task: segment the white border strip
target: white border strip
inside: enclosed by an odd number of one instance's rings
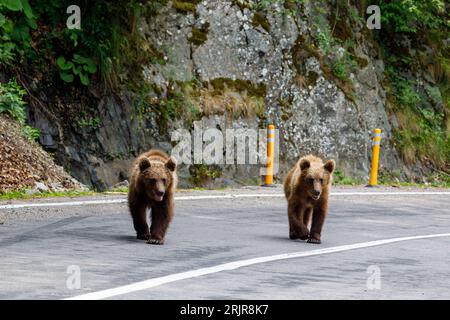
[[[389,244],[399,242],[405,241],[443,237],[449,237],[450,233],[434,234],[395,238],[379,240],[352,244],[307,251],[281,254],[236,261],[215,266],[188,271],[155,278],[127,285],[105,290],[90,293],[72,297],[64,300],[96,300],[109,298],[138,291],[144,290],[170,283],[216,273],[233,270],[244,267],[264,263],[288,259],[306,257],[334,253]]]
[[[36,203],[29,203],[5,205],[0,205],[0,209],[15,209],[26,208],[49,207],[81,206],[86,205],[115,204],[126,203],[128,199],[123,198],[119,199],[99,200],[76,201],[70,202],[58,202]],[[255,193],[256,194],[230,194],[195,196],[179,196],[174,199],[181,201],[186,200],[197,200],[220,199],[250,198],[273,197],[284,197],[284,194],[276,193],[259,194]],[[423,192],[338,192],[329,194],[332,196],[400,196],[423,195],[450,195],[450,192],[429,192],[425,191]]]

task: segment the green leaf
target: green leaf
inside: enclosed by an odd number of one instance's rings
[[[89,72],[90,73],[94,74],[97,70],[97,68],[95,64],[91,59],[90,61],[85,64],[83,68],[85,70]]]
[[[35,29],[37,29],[37,24],[35,19],[28,18],[26,19],[28,26],[29,24],[30,28]]]
[[[29,4],[28,0],[21,0],[21,4],[24,12],[26,16],[26,17],[30,19],[35,18],[35,16]]]
[[[84,74],[85,73],[80,73],[79,75],[81,83],[84,85],[88,86],[90,83],[90,81],[88,75]]]
[[[69,38],[70,36],[70,38],[73,42],[75,48],[78,44],[78,37],[77,33],[73,32],[71,32]]]
[[[60,69],[64,70],[68,70],[72,68],[73,67],[73,63],[69,61],[70,62],[66,62],[65,58],[62,56],[61,56],[57,58],[56,62]]]
[[[7,35],[8,35],[10,39],[10,33],[11,35],[13,28],[14,30],[14,25],[12,21],[10,19],[6,19],[6,20],[3,25],[2,28],[6,36]]]
[[[82,64],[86,63],[86,60],[89,58],[86,58],[80,55],[76,54],[74,54],[73,57],[73,61],[77,63]]]
[[[58,66],[62,69],[65,66],[66,62],[64,57],[62,56],[61,56],[57,58],[56,62]]]
[[[21,0],[3,0],[3,5],[7,8],[12,11],[19,11],[23,9],[22,2]]]
[[[64,72],[60,72],[60,76],[62,80],[69,83],[73,82],[74,78],[75,77],[71,74]]]
[[[79,75],[81,73],[82,69],[82,67],[80,66],[76,66],[75,68],[75,65],[72,69],[74,74],[77,75]]]
[[[4,25],[6,21],[6,20],[5,16],[1,13],[0,14],[0,27]]]

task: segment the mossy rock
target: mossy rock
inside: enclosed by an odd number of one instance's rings
[[[206,42],[208,33],[209,23],[205,23],[201,28],[192,27],[192,35],[188,40],[192,43],[198,46],[199,46]]]
[[[353,33],[351,27],[347,24],[345,20],[339,17],[337,17],[335,28],[333,34],[333,36],[343,41],[354,38],[353,37]]]
[[[312,71],[309,71],[306,78],[306,85],[309,86],[315,86],[319,77],[319,76],[316,72]]]
[[[227,78],[216,78],[211,80],[210,79],[210,83],[215,90],[221,92],[227,87],[228,88],[240,92],[246,91],[248,95],[252,96],[261,97],[265,97],[267,93],[267,87],[263,84],[255,84],[248,80],[237,79],[235,80]]]
[[[235,5],[238,6],[241,10],[242,12],[245,8],[246,9],[252,10],[252,7],[248,2],[244,1],[233,0],[232,2],[234,6]]]
[[[172,5],[173,8],[182,13],[184,13],[195,12],[197,4],[201,2],[201,0],[181,1],[183,0],[173,0]]]
[[[357,56],[354,57],[354,58],[360,68],[362,69],[366,67],[367,67],[367,66],[369,62],[367,59]]]
[[[255,12],[252,19],[252,24],[255,28],[261,26],[265,31],[270,32],[270,24],[267,18],[262,14],[258,12]]]

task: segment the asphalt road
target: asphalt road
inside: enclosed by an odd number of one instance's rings
[[[122,299],[450,299],[450,192],[435,194],[422,193],[398,194],[409,190],[389,189],[335,188],[330,203],[330,212],[323,232],[321,245],[289,240],[285,198],[279,196],[281,189],[248,188],[242,190],[178,193],[175,217],[164,246],[154,246],[135,239],[131,221],[122,195],[75,199],[44,199],[28,202],[0,203],[0,299],[60,299],[72,297]],[[70,203],[66,202],[101,201],[107,200],[115,203]],[[370,241],[395,239],[387,243],[375,243]],[[404,237],[430,236],[434,237],[397,239]],[[373,192],[381,194],[360,194],[360,192]],[[48,202],[61,204],[49,207]],[[27,207],[30,203],[41,207]],[[19,204],[27,205],[20,209]]]

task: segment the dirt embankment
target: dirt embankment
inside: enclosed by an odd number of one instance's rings
[[[51,156],[42,149],[37,143],[26,138],[23,134],[19,124],[5,115],[0,115],[0,194],[8,191],[28,189],[42,192],[49,191],[64,191],[70,189],[83,189],[82,185],[65,172],[63,168],[55,164]]]

